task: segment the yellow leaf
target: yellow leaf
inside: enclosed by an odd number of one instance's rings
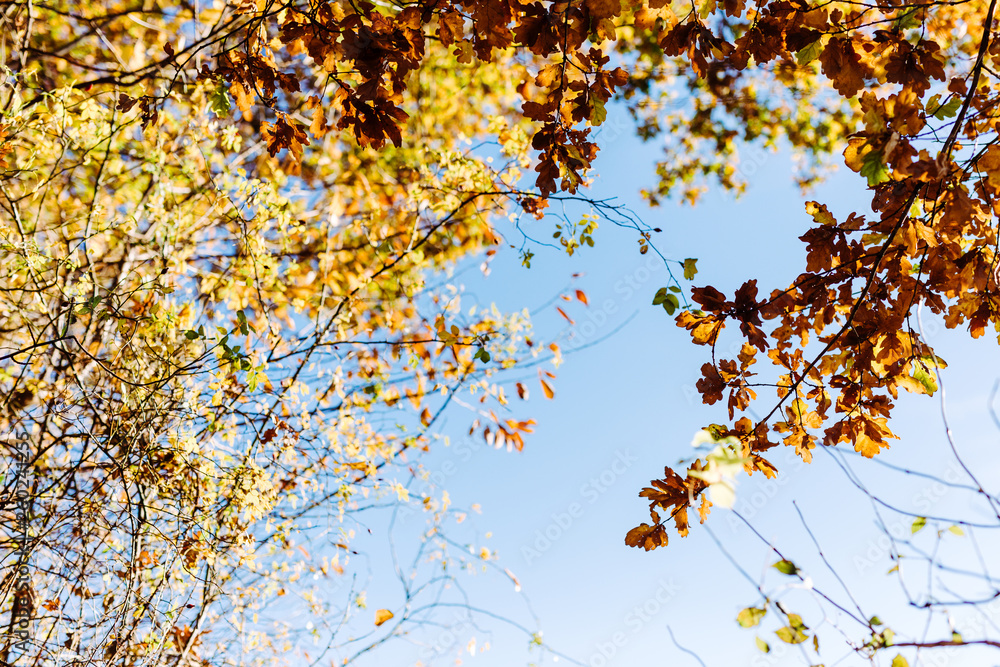
[[[380,626],[387,621],[393,618],[394,614],[390,611],[386,609],[378,609],[375,614],[375,625]]]
[[[863,433],[858,435],[855,444],[855,450],[867,458],[871,458],[878,454],[882,445],[883,444],[874,440],[867,435]]]

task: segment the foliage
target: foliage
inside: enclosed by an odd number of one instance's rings
[[[444,409],[461,393],[475,401],[475,431],[495,446],[520,449],[533,421],[515,415],[495,374],[523,360],[542,364],[559,352],[532,340],[526,313],[469,307],[448,274],[462,258],[492,256],[502,237],[496,228],[528,162],[529,136],[511,106],[516,86],[504,72],[516,63],[509,52],[473,66],[436,41],[414,50],[392,56],[392,82],[377,84],[387,65],[370,55],[419,33],[367,7],[363,16],[338,6],[287,8],[203,3],[199,8],[107,3],[14,3],[3,18],[16,41],[6,41],[2,128],[0,263],[2,346],[0,431],[30,441],[31,540],[26,558],[37,573],[26,586],[7,577],[3,593],[9,605],[28,599],[36,621],[29,657],[36,664],[102,661],[106,664],[272,664],[276,654],[293,661],[300,636],[317,636],[347,661],[410,629],[463,569],[493,567],[491,553],[456,549],[444,530],[463,516],[439,489],[409,495]],[[351,579],[360,515],[391,501],[415,507],[426,519],[401,609],[379,609],[362,638],[339,636],[364,610],[364,589]],[[291,36],[335,20],[344,22],[336,54],[317,42]],[[328,123],[329,99],[305,95],[324,82],[339,91],[339,122]],[[307,619],[290,629],[281,616],[288,596],[303,600]],[[323,61],[349,79],[329,78]]]
[[[727,403],[729,422],[706,427],[715,440],[738,439],[746,474],[779,475],[768,451],[782,443],[808,464],[816,447],[848,446],[865,458],[874,458],[896,438],[888,422],[901,390],[932,396],[938,389],[937,371],[946,366],[921,331],[920,316],[937,318],[948,328],[964,328],[973,339],[1000,328],[1000,281],[995,220],[1000,148],[994,110],[997,98],[996,2],[889,3],[719,2],[711,1],[677,15],[675,3],[666,3],[645,26],[663,26],[658,42],[664,56],[681,56],[700,78],[687,80],[696,114],[668,113],[666,122],[646,121],[652,132],[675,131],[673,140],[700,160],[699,142],[716,136],[720,162],[700,170],[726,184],[732,139],[782,141],[793,150],[805,150],[822,164],[824,154],[843,151],[845,165],[864,178],[871,197],[871,213],[835,214],[827,204],[810,201],[805,208],[815,224],[800,238],[806,245],[805,269],[785,288],[761,292],[755,279],[746,280],[731,296],[710,286],[692,289],[693,306],[683,308],[675,322],[711,354],[696,385],[705,404]],[[650,550],[667,545],[669,522],[682,537],[689,533],[688,510],[697,506],[702,523],[711,512],[713,489],[731,494],[729,483],[704,475],[711,456],[702,456],[653,480],[639,495],[649,501],[651,521],[629,531],[626,544]],[[891,646],[996,645],[992,639],[901,642],[859,613],[845,612],[870,634],[869,642],[854,647],[869,656]],[[654,202],[694,173],[672,154],[660,169],[661,187],[650,195]],[[784,643],[799,644],[810,636],[801,618],[778,605],[776,611],[786,624],[776,633]],[[970,486],[993,514],[997,511],[996,497],[985,490],[974,472],[965,466]],[[960,596],[955,603],[940,602],[928,591],[927,610],[980,602]],[[813,585],[784,557],[775,568]],[[777,398],[760,409],[758,391],[774,389]],[[737,619],[748,628],[760,620],[750,608]],[[650,48],[640,54],[660,66],[661,51]],[[728,324],[739,329],[735,341],[724,334]],[[916,534],[927,520],[919,516],[912,526]],[[687,132],[680,124],[681,117],[693,123]],[[820,590],[824,602],[843,610]],[[742,135],[730,122],[742,120]],[[993,591],[987,574],[981,583]]]
[[[772,431],[807,462],[817,444],[846,444],[872,458],[894,437],[887,422],[899,390],[932,394],[941,361],[913,324],[920,307],[979,338],[998,322],[994,199],[1000,186],[1000,159],[994,117],[997,45],[991,38],[997,1],[851,3],[796,0],[552,0],[440,0],[434,3],[305,0],[184,3],[54,2],[5,4],[0,132],[2,429],[25,428],[35,446],[31,469],[38,537],[30,551],[46,565],[44,635],[36,660],[102,659],[115,664],[179,664],[200,655],[224,656],[232,633],[249,638],[261,600],[286,594],[285,582],[339,571],[351,550],[347,516],[380,497],[408,495],[395,476],[431,444],[433,427],[459,390],[476,395],[482,420],[472,428],[494,445],[520,449],[533,422],[511,415],[495,372],[544,355],[523,314],[465,308],[447,274],[464,258],[492,255],[510,234],[521,234],[524,265],[534,256],[521,225],[540,225],[553,200],[590,203],[598,216],[560,222],[552,235],[569,255],[593,244],[598,217],[636,229],[642,254],[651,248],[652,231],[621,210],[584,195],[598,149],[591,132],[606,122],[611,96],[621,91],[643,137],[667,140],[650,203],[675,195],[694,203],[709,181],[740,192],[739,147],[749,142],[791,149],[802,161],[801,184],[813,184],[839,152],[872,192],[872,215],[835,216],[826,204],[810,202],[805,271],[788,287],[761,297],[753,279],[729,297],[713,287],[696,287],[688,304],[676,279],[653,297],[710,355],[697,386],[708,405],[727,399],[729,423],[706,428],[710,452],[644,488],[652,521],[628,532],[627,544],[649,550],[667,544],[668,521],[686,536],[690,507],[705,521],[715,498],[731,498],[734,469],[774,477]],[[342,558],[303,556],[294,535],[332,517]],[[760,387],[775,387],[778,400],[762,419],[745,417]],[[739,324],[736,359],[716,355],[726,324]],[[282,653],[282,640],[258,631],[246,650]],[[789,612],[781,640],[799,643],[809,628]],[[426,498],[432,542],[446,501]],[[378,628],[407,619],[405,612],[379,609]],[[756,381],[760,352],[777,377]],[[696,261],[686,258],[678,267],[693,280]]]
[[[990,162],[997,138],[990,113],[995,84],[983,74],[994,56],[989,36],[980,29],[955,37],[954,25],[991,26],[996,3],[884,7],[864,12],[835,4],[808,11],[780,1],[754,11],[756,22],[731,45],[689,53],[696,69],[710,58],[741,70],[751,55],[759,67],[773,61],[791,63],[793,55],[820,41],[813,78],[825,77],[864,126],[846,139],[845,164],[868,179],[874,219],[855,211],[839,221],[824,203],[808,202],[807,211],[816,224],[800,238],[806,243],[806,268],[790,286],[760,297],[756,279],[746,281],[731,298],[711,286],[692,289],[693,305],[677,315],[676,323],[690,332],[693,343],[712,350],[697,387],[707,405],[726,400],[732,425],[708,427],[718,438],[733,437],[741,441],[746,472],[773,476],[777,472],[763,454],[778,444],[769,438],[773,431],[807,463],[815,447],[849,443],[865,457],[874,457],[895,437],[886,423],[900,390],[930,395],[936,390],[935,370],[946,366],[919,333],[915,315],[923,305],[952,329],[964,325],[975,339],[1000,326],[994,227]],[[686,510],[707,486],[699,474],[682,477],[668,468],[666,476],[642,492],[653,508],[667,509],[683,535],[687,530]],[[761,419],[744,417],[762,387],[775,387],[778,400]],[[735,360],[717,356],[727,323],[738,325],[742,346]],[[759,352],[778,373],[774,382],[755,379]],[[937,121],[942,98],[950,99],[952,120]],[[743,3],[726,3],[725,12],[738,15]],[[704,19],[718,11],[712,2]]]

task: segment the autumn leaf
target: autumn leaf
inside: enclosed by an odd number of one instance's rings
[[[229,93],[233,95],[238,107],[241,112],[246,113],[250,112],[253,104],[253,97],[241,81],[235,80],[230,83]]]
[[[555,395],[553,389],[549,383],[544,379],[540,379],[540,383],[544,394],[547,399],[553,399]]]
[[[877,455],[880,451],[880,444],[865,434],[863,433],[857,435],[857,438],[855,442],[855,450],[867,458],[871,458]]]
[[[438,20],[438,35],[443,45],[447,46],[462,38],[464,31],[464,19],[459,12],[453,10],[440,13]]]
[[[129,97],[128,95],[120,94],[118,103],[115,107],[125,113],[131,110],[131,109],[138,101],[137,99]]]
[[[376,626],[380,626],[387,621],[393,618],[394,614],[387,609],[378,609],[375,613],[375,620],[374,622]]]
[[[712,312],[717,312],[722,310],[729,305],[724,295],[713,287],[707,286],[703,288],[694,288],[692,291],[692,298],[697,302],[703,306],[704,310]]]
[[[807,640],[809,636],[804,633],[808,629],[802,622],[801,617],[797,614],[787,614],[788,625],[779,629],[774,633],[784,642],[790,644],[798,644]]]
[[[618,15],[621,11],[621,0],[585,0],[585,4],[590,11],[591,15],[597,18],[610,18]]]
[[[766,614],[766,609],[753,607],[749,607],[742,610],[737,617],[737,621],[741,627],[746,628],[757,626]]]
[[[819,57],[823,72],[833,83],[837,91],[843,96],[849,98],[854,96],[865,86],[865,78],[872,75],[871,69],[862,62],[852,39],[836,37],[829,40]]]
[[[630,530],[626,536],[625,541],[626,545],[633,547],[642,547],[645,551],[650,551],[656,548],[667,545],[667,538],[666,533],[662,526],[652,526],[644,523],[639,526]]]

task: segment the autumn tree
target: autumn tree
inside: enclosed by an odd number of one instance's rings
[[[446,530],[463,517],[442,492],[419,484],[421,454],[437,442],[435,427],[454,397],[463,394],[475,405],[471,428],[493,446],[520,449],[534,422],[512,408],[495,374],[524,360],[538,365],[545,391],[558,350],[534,339],[524,313],[470,308],[448,274],[462,258],[489,259],[510,229],[498,229],[510,200],[532,200],[516,188],[530,162],[530,136],[514,105],[513,52],[473,63],[437,40],[425,44],[418,20],[344,6],[62,4],[4,3],[0,218],[3,435],[11,456],[3,477],[9,502],[20,479],[27,479],[30,527],[25,545],[7,520],[6,553],[3,595],[11,616],[2,657],[32,664],[272,664],[278,655],[294,663],[299,639],[317,634],[337,660],[350,661],[427,620],[463,569],[488,567],[507,577],[488,550],[471,552]],[[398,607],[366,610],[364,582],[351,576],[362,517],[393,501],[417,507],[428,523],[412,553],[413,569],[398,572],[406,595]],[[26,608],[33,622],[27,648],[16,646],[13,619]],[[12,457],[23,442],[29,446],[24,467]],[[291,628],[284,621],[291,605],[302,621]],[[617,219],[617,209],[595,202],[598,210]],[[14,574],[26,563],[31,574],[25,581]]]
[[[676,72],[688,65],[698,74],[685,80],[689,111],[662,116],[647,108],[645,95],[633,108],[650,135],[673,130],[672,144],[689,154],[671,151],[658,171],[660,186],[647,194],[652,202],[679,190],[695,200],[702,185],[691,177],[710,177],[733,188],[731,159],[740,140],[782,145],[809,157],[800,181],[807,187],[825,162],[840,152],[845,165],[860,176],[871,195],[871,211],[836,215],[821,201],[806,204],[815,226],[800,238],[806,246],[804,271],[787,287],[761,289],[752,277],[730,296],[710,286],[692,289],[693,305],[676,319],[708,353],[697,388],[706,404],[726,403],[728,422],[708,425],[697,440],[703,449],[678,470],[670,467],[639,494],[649,502],[651,520],[628,532],[626,544],[650,550],[667,545],[670,529],[687,536],[693,508],[704,524],[713,505],[731,506],[736,474],[780,475],[769,450],[783,444],[808,464],[817,448],[849,448],[864,458],[874,458],[896,438],[889,419],[901,391],[932,395],[938,390],[938,372],[946,365],[921,333],[920,314],[977,338],[999,327],[994,153],[998,150],[994,108],[997,98],[995,2],[923,3],[771,3],[710,2],[679,17],[673,4],[648,12],[667,22],[655,49],[641,50],[619,41],[622,50]],[[919,629],[894,630],[847,599],[817,589],[816,598],[854,620],[849,645],[863,655],[998,645],[987,624],[975,635],[921,636]],[[909,604],[931,615],[988,605],[999,593],[986,568],[963,573],[979,582],[974,592],[946,595],[906,591]],[[762,603],[741,613],[740,624],[752,628],[769,610],[777,614],[780,640],[795,645],[813,637],[800,616],[759,590]],[[946,480],[999,520],[997,498],[965,462],[948,435],[961,478]],[[998,525],[951,515],[934,518],[960,535],[964,526],[988,531]],[[778,571],[812,585],[800,569],[772,545]],[[920,554],[934,574],[956,572],[954,563],[941,561],[934,552]],[[675,92],[654,83],[641,89],[663,99]],[[910,514],[914,536],[923,529],[928,517]],[[907,664],[906,656],[897,654],[892,665]],[[894,549],[896,558],[913,549]]]
[[[593,243],[594,219],[546,220],[553,201],[589,203],[600,218],[635,229],[641,253],[656,252],[652,231],[622,210],[587,199],[586,188],[598,152],[592,132],[606,120],[613,95],[620,94],[645,138],[666,137],[667,150],[647,199],[697,199],[708,185],[742,190],[735,164],[741,143],[787,148],[801,159],[800,183],[806,188],[838,161],[859,174],[872,196],[872,212],[835,216],[823,202],[811,203],[804,272],[789,286],[761,291],[752,277],[730,297],[711,287],[695,287],[688,302],[675,281],[655,297],[709,354],[697,387],[709,405],[726,399],[729,421],[706,428],[708,452],[643,489],[652,520],[629,532],[626,543],[649,550],[666,544],[669,526],[686,535],[691,508],[705,521],[715,495],[724,498],[730,471],[780,475],[767,453],[779,440],[808,462],[817,446],[848,447],[871,459],[894,438],[888,419],[900,389],[930,394],[942,362],[912,322],[920,306],[976,337],[998,326],[994,207],[1000,164],[992,111],[996,98],[995,1],[875,2],[617,0],[370,2],[308,0],[128,4],[12,1],[3,4],[2,183],[4,430],[24,429],[33,446],[34,557],[47,564],[40,662],[54,650],[125,664],[180,664],[196,655],[224,655],[225,637],[202,632],[225,616],[252,617],[258,596],[285,590],[266,565],[295,552],[294,534],[331,507],[340,520],[372,493],[406,494],[390,475],[430,445],[435,423],[457,391],[475,391],[483,412],[474,429],[493,444],[520,448],[531,420],[501,411],[508,398],[492,374],[549,349],[532,338],[522,315],[462,309],[459,291],[436,279],[464,259],[513,244],[530,266],[535,231],[553,235],[569,253]],[[343,562],[304,557],[294,574],[337,571]],[[746,416],[762,387],[778,392],[759,419]],[[731,360],[720,352],[726,324],[741,343]],[[385,426],[406,405],[412,418]]]

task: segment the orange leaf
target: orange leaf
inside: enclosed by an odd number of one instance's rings
[[[572,326],[576,323],[559,307],[556,308],[556,309],[562,317],[566,319]]]
[[[632,547],[641,547],[648,552],[660,546],[666,546],[668,542],[666,533],[662,526],[658,525],[651,526],[644,523],[639,526],[630,530],[626,536],[625,541],[626,545]]]
[[[240,111],[245,113],[249,112],[253,103],[253,96],[240,81],[233,81],[230,85],[230,93],[234,98]]]
[[[585,294],[582,290],[576,290],[575,294],[577,299],[581,302],[586,306],[589,306],[588,300]]]
[[[546,398],[550,399],[554,399],[554,391],[550,384],[543,379],[539,380]]]
[[[392,612],[386,609],[378,609],[375,614],[375,625],[380,626],[387,621],[393,618],[394,616]]]

